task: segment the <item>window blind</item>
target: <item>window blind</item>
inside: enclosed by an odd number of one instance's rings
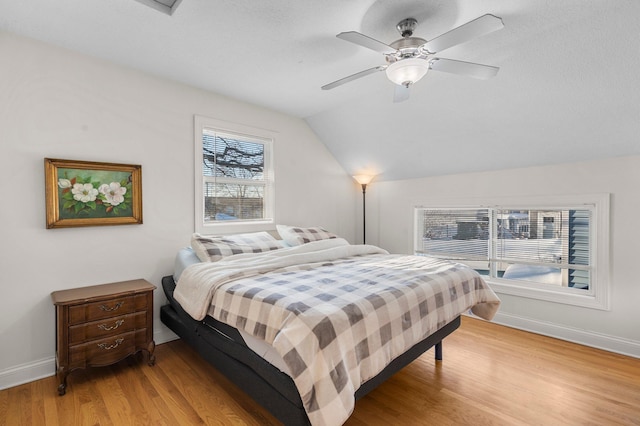
[[[203,154],[202,165],[204,197],[205,222],[214,221],[246,220],[261,219],[265,218],[264,200],[267,183],[265,179],[265,144],[260,141],[256,141],[243,138],[238,135],[227,134],[210,130],[204,130],[202,137],[202,150]]]
[[[489,260],[489,211],[485,209],[423,209],[418,218],[419,222],[419,229],[423,230],[420,239],[421,253],[457,260]]]
[[[417,218],[419,233],[416,248],[417,253],[464,262],[480,272],[495,278],[534,282],[589,290],[591,267],[590,246],[590,232],[591,212],[589,208],[581,209],[553,208],[537,209],[492,207],[488,208],[443,209],[419,208]]]

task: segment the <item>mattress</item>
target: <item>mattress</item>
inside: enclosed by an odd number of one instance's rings
[[[263,340],[252,335],[242,330],[233,328],[239,333],[247,347],[284,373],[290,374],[289,368],[273,346]],[[189,266],[201,262],[191,247],[186,247],[179,250],[174,261],[174,269],[173,278],[176,283],[184,270]],[[206,321],[207,325],[228,338],[234,340],[230,333],[225,330],[221,330],[219,326],[214,322]]]

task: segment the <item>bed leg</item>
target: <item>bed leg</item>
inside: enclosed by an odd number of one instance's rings
[[[442,360],[442,341],[439,342],[435,344],[435,359],[438,360]]]

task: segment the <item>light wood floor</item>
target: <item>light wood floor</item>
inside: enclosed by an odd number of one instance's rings
[[[464,317],[462,327],[444,341],[444,361],[435,363],[432,349],[356,404],[356,408],[347,425],[640,425],[640,360],[609,353]],[[0,425],[203,425],[279,425],[271,415],[246,396],[181,341],[175,341],[156,347],[157,363],[151,368],[136,358],[131,358],[113,366],[74,372],[68,377],[68,393],[61,398],[57,394],[54,376],[0,392]]]

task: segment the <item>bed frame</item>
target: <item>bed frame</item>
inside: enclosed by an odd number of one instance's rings
[[[238,330],[208,316],[202,321],[195,320],[180,307],[173,297],[173,292],[176,284],[172,276],[167,276],[162,279],[163,289],[170,303],[161,307],[161,321],[197,351],[204,359],[215,367],[231,381],[286,425],[299,426],[310,425],[299,394],[292,379],[247,347]],[[354,395],[357,401],[433,346],[435,346],[435,360],[442,360],[442,340],[460,326],[460,316],[450,322],[394,360],[377,375],[361,385]]]

